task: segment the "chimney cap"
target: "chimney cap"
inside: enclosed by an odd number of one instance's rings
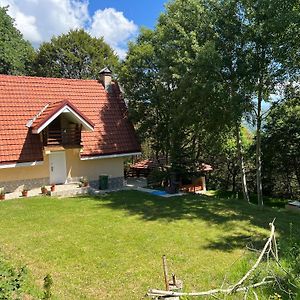
[[[112,71],[107,67],[103,68],[102,71],[101,69],[99,73],[105,75],[111,75],[112,73]]]

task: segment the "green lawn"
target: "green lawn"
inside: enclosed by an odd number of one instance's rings
[[[300,221],[299,215],[287,213],[282,210],[267,208],[261,210],[253,205],[249,206],[238,200],[191,195],[166,199],[134,191],[125,191],[107,195],[100,198],[85,197],[64,199],[46,198],[48,197],[4,201],[0,203],[0,249],[9,260],[19,264],[25,264],[31,272],[37,286],[41,286],[43,277],[48,273],[52,275],[54,282],[53,291],[54,299],[141,299],[149,288],[163,288],[161,256],[167,254],[170,271],[175,272],[179,278],[184,280],[185,290],[201,290],[220,287],[225,273],[229,272],[229,267],[244,254],[245,246],[251,238],[256,247],[261,247],[269,232],[268,223],[276,216],[276,225],[280,241],[289,236],[291,222],[299,237]]]

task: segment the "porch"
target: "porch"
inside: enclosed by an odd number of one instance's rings
[[[46,196],[65,197],[69,197],[79,195],[84,195],[89,193],[89,187],[81,187],[76,183],[69,183],[71,184],[66,184],[56,185],[55,187],[55,191],[51,192],[51,185],[45,186],[47,190],[48,191]],[[10,193],[6,193],[5,196],[5,200],[9,200],[13,199],[24,198],[21,191],[17,190],[15,191]],[[40,187],[37,188],[29,189],[27,197],[32,197],[39,196],[43,195]]]

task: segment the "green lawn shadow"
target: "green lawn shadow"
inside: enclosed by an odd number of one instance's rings
[[[218,225],[223,227],[228,234],[221,237],[217,240],[213,241],[206,247],[226,251],[231,251],[237,248],[244,248],[247,244],[259,249],[263,245],[266,238],[265,234],[252,229],[253,226],[268,230],[268,224],[276,218],[276,230],[278,234],[283,240],[289,237],[290,233],[290,224],[293,224],[293,235],[300,237],[300,222],[299,215],[287,212],[283,209],[272,208],[268,207],[261,208],[257,205],[245,203],[242,199],[224,198],[217,196],[194,195],[190,194],[178,197],[165,198],[136,191],[124,191],[107,194],[104,198],[93,198],[98,201],[97,207],[105,207],[116,210],[121,210],[130,215],[135,215],[146,222],[156,221],[163,222],[174,222],[180,220],[187,220],[192,222],[194,220],[203,220],[209,225]],[[239,227],[243,232],[231,234],[235,230],[236,222],[240,223]]]

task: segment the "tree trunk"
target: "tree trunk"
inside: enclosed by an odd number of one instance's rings
[[[261,112],[262,100],[262,86],[260,86],[259,89],[258,93],[257,114],[257,119],[256,140],[256,175],[257,191],[257,195],[258,205],[262,206],[264,205],[263,201],[262,188],[262,172],[261,151],[261,130],[262,116]]]
[[[243,196],[244,200],[250,203],[247,185],[246,174],[245,166],[244,163],[244,159],[242,151],[241,139],[240,130],[240,123],[236,123],[236,133],[237,153],[240,166],[241,178],[242,184]]]
[[[235,171],[232,175],[232,192],[235,193],[236,191],[236,173]]]
[[[225,185],[225,190],[228,191],[229,189],[230,180],[231,174],[230,166],[230,162],[227,162],[227,173]]]
[[[291,183],[291,176],[292,178],[290,170],[287,169],[286,172],[286,187],[287,195],[290,199],[292,197],[293,193],[293,191]]]
[[[298,188],[300,192],[300,164],[298,160],[296,158],[294,161],[294,168],[298,184]]]

